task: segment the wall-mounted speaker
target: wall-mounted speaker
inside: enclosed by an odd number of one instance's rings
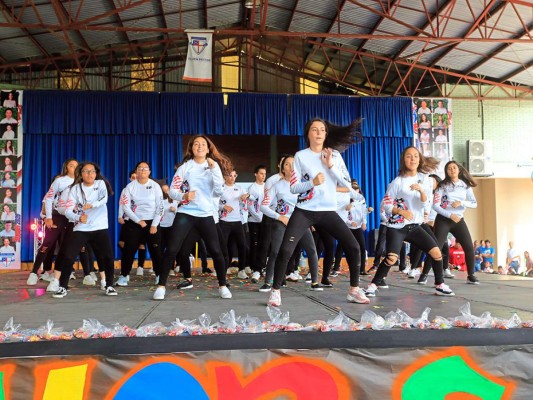
[[[471,175],[478,176],[490,176],[494,174],[492,164],[493,156],[492,141],[488,140],[467,140],[468,165],[468,169]]]

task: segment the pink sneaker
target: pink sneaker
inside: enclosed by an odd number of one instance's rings
[[[278,290],[272,289],[271,292],[268,302],[268,306],[269,305],[276,307],[280,307],[281,305],[281,297],[280,290]]]
[[[351,289],[348,294],[346,299],[350,302],[362,304],[369,304],[369,300],[362,289],[358,288],[354,289]]]

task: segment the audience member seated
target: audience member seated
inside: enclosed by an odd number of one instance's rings
[[[455,242],[455,244],[449,248],[449,262],[456,270],[466,271],[466,260],[464,250],[459,242]]]
[[[533,260],[531,259],[528,251],[525,251],[524,253],[525,265],[526,267],[525,276],[529,276],[533,277]]]
[[[486,239],[485,242],[485,246],[482,248],[481,255],[483,259],[483,264],[486,269],[487,263],[491,264],[490,265],[490,269],[492,270],[493,269],[494,261],[494,257],[495,251],[493,247],[491,247],[491,243],[490,240]]]
[[[481,271],[481,270],[483,259],[481,255],[483,246],[480,246],[480,241],[476,240],[475,240],[473,244],[475,259],[474,257],[475,265],[474,269],[476,273],[477,272]]]
[[[509,243],[509,248],[507,252],[507,261],[506,259],[507,267],[507,273],[511,275],[515,275],[519,273],[519,269],[521,262],[521,258],[519,252],[514,248],[514,244],[511,240]]]

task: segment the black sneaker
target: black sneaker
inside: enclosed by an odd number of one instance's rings
[[[318,283],[312,283],[310,287],[311,291],[323,291],[323,287]]]
[[[360,270],[360,274],[361,276],[365,276],[370,275],[366,270]]]
[[[67,294],[67,289],[63,287],[59,287],[58,291],[57,291],[51,296],[54,298],[62,298],[66,296]]]
[[[287,287],[287,283],[286,279],[283,279],[281,286],[282,287]]]
[[[380,289],[385,289],[389,288],[389,287],[384,278],[381,279],[375,283],[379,290]]]
[[[474,275],[468,275],[467,280],[467,284],[473,284],[478,285],[480,284],[476,276]]]
[[[271,285],[265,283],[265,284],[262,285],[259,289],[260,292],[270,292],[271,290]]]
[[[427,283],[428,276],[427,275],[422,273],[419,278],[417,282],[418,284],[422,285],[426,285]]]
[[[333,285],[329,280],[328,278],[322,278],[321,283],[323,287],[332,288],[333,286]]]
[[[329,276],[332,277],[338,277],[339,275],[339,271],[337,270],[333,270],[330,274]]]
[[[186,279],[181,282],[177,284],[176,288],[182,290],[190,289],[194,287],[193,286],[192,282]]]
[[[204,268],[203,270],[202,268],[202,273],[207,274],[211,274],[214,272],[209,268]]]

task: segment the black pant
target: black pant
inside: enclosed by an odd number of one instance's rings
[[[257,257],[257,261],[258,265],[257,268],[261,271],[266,268],[267,258],[270,250],[271,240],[271,229],[272,225],[275,220],[263,214],[263,218],[261,224],[261,241],[259,245]]]
[[[353,287],[358,287],[360,263],[360,250],[357,242],[346,225],[335,211],[308,211],[296,208],[290,219],[284,235],[282,244],[276,261],[275,268],[273,288],[280,289],[289,259],[293,253],[296,246],[307,229],[312,225],[336,238],[342,245],[345,250],[346,256],[348,260],[350,272],[350,285]]]
[[[67,218],[59,213],[55,212],[52,216],[53,224],[57,228],[45,228],[45,235],[42,244],[39,249],[34,262],[32,270],[33,273],[37,273],[40,267],[44,262],[50,252],[53,254],[57,243],[60,243],[63,238],[68,222]]]
[[[140,245],[146,243],[149,249],[151,254],[154,272],[158,275],[160,274],[161,258],[161,232],[158,226],[156,234],[151,234],[150,231],[152,220],[145,221],[147,225],[143,228],[138,224],[128,219],[122,227],[124,231],[124,247],[122,251],[121,264],[121,276],[128,276],[131,271],[135,255]]]
[[[377,267],[381,261],[381,257],[383,256],[385,252],[386,238],[387,226],[384,224],[380,224],[379,229],[377,241],[375,248],[375,255],[373,263],[373,267]]]
[[[387,249],[385,258],[380,264],[372,281],[373,284],[378,282],[387,275],[392,265],[387,263],[387,254],[399,254],[404,241],[415,244],[424,251],[428,252],[435,247],[439,247],[431,229],[417,224],[409,224],[400,229],[390,228],[387,229]],[[439,260],[433,260],[433,267],[435,278],[435,284],[438,285],[444,282],[442,263],[442,258]]]
[[[335,253],[335,238],[331,235],[324,229],[318,226],[315,226],[316,231],[323,245],[323,265],[322,278],[323,280],[328,278],[334,261]],[[346,227],[348,229],[346,225],[344,224]]]
[[[250,248],[249,257],[249,264],[251,268],[254,272],[261,272],[261,268],[259,267],[258,256],[259,247],[262,242],[261,227],[261,223],[252,222],[248,222],[249,234],[250,243],[249,248]]]
[[[434,228],[437,242],[442,246],[447,239],[448,233],[451,233],[462,246],[465,254],[465,258],[467,266],[468,275],[474,275],[475,271],[475,258],[472,240],[466,223],[463,218],[457,223],[450,219],[439,214],[436,218]]]
[[[198,217],[183,213],[177,213],[173,223],[170,237],[171,239],[165,251],[162,264],[162,269],[159,280],[159,286],[165,286],[171,268],[178,253],[182,246],[185,239],[192,229],[196,228],[206,244],[207,248],[213,259],[218,281],[220,286],[226,286],[226,274],[224,258],[220,247],[217,229],[213,217]]]
[[[98,262],[98,265],[102,267],[105,272],[106,280],[106,287],[113,286],[114,264],[113,253],[110,239],[107,228],[100,230],[87,232],[81,231],[73,231],[72,234],[66,236],[62,245],[58,258],[60,265],[61,274],[60,279],[60,286],[64,288],[68,288],[69,279],[73,268],[72,267],[74,260],[82,247],[89,243],[93,249]]]
[[[449,265],[449,246],[447,241],[447,239],[441,249],[442,256],[443,260],[443,269],[448,269]],[[424,266],[422,270],[423,274],[427,275],[432,268],[432,258],[428,256],[427,256],[424,262]]]
[[[361,250],[361,263],[360,272],[366,272],[366,245],[364,235],[364,231],[360,228],[356,229],[349,229],[354,236],[358,243]],[[339,242],[337,245],[335,256],[334,270],[338,270],[340,267],[340,263],[342,258],[343,250],[342,246]]]
[[[238,254],[238,259],[239,271],[244,270],[246,266],[246,244],[245,233],[243,228],[243,224],[239,221],[231,222],[226,222],[221,220],[219,223],[220,230],[222,234],[223,245],[228,249],[228,255],[229,253],[228,243],[230,235],[233,237],[237,246]],[[229,256],[226,259],[226,270],[229,268],[231,260]]]

